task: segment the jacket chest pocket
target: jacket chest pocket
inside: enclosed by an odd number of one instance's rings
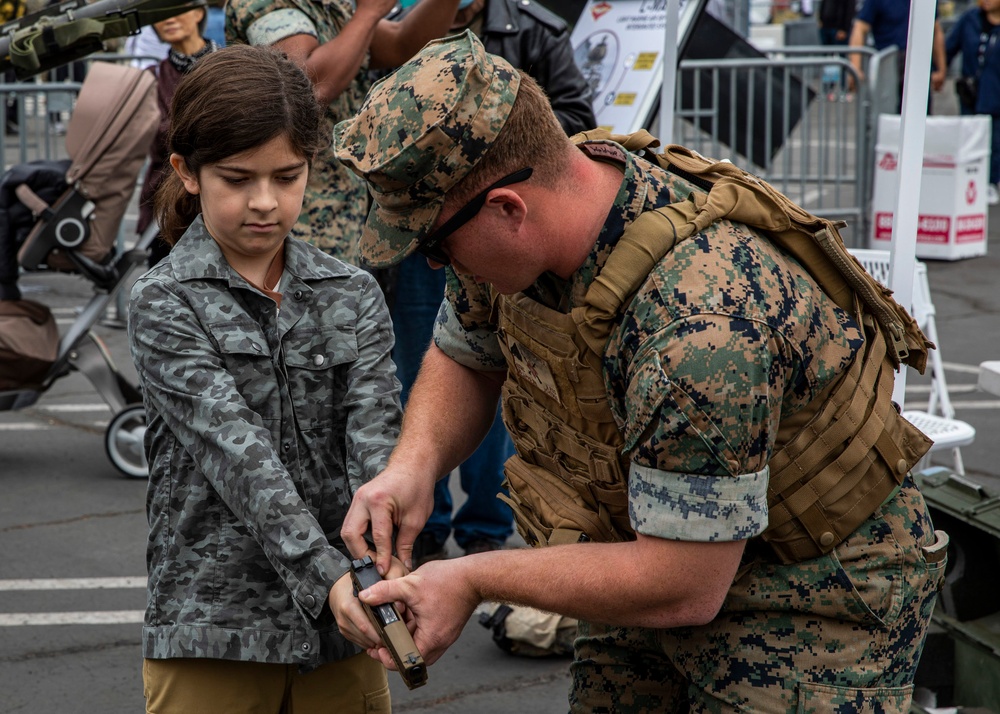
[[[293,330],[286,334],[282,344],[284,362],[287,372],[289,392],[300,428],[304,429],[329,427],[332,423],[343,418],[343,403],[351,367],[358,357],[357,335],[351,326],[325,326],[313,329]]]
[[[279,414],[274,412],[278,403],[276,391],[277,381],[268,343],[259,327],[251,322],[242,322],[210,325],[209,330],[218,346],[221,359],[237,390],[249,407],[267,421],[279,418]]]

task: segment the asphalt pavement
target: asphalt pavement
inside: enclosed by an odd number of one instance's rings
[[[145,482],[123,478],[105,455],[104,431],[111,414],[87,379],[75,373],[57,381],[31,409],[0,413],[0,712],[51,713],[131,713],[143,711],[139,634],[144,600]],[[958,416],[978,429],[977,441],[962,450],[968,474],[1000,494],[1000,444],[994,437],[1000,426],[1000,398],[975,389],[977,367],[982,360],[1000,360],[1000,209],[993,208],[988,255],[954,262],[931,261],[928,266],[946,375]],[[503,712],[565,712],[569,662],[564,659],[531,660],[508,656],[493,644],[487,631],[471,621],[454,647],[429,670],[429,685],[410,692],[395,674],[390,675],[395,711],[493,714]],[[52,306],[63,330],[75,319],[77,309],[91,296],[86,281],[73,275],[27,274],[20,281],[27,297]],[[123,329],[112,321],[94,326],[124,375],[134,380]],[[927,398],[927,379],[910,376],[905,406],[917,409]]]

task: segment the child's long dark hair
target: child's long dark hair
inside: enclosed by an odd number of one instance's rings
[[[245,45],[232,45],[204,57],[178,85],[172,101],[168,150],[182,157],[189,171],[198,176],[202,167],[259,146],[282,134],[287,136],[294,151],[311,163],[324,141],[321,125],[321,112],[309,80],[301,69],[277,50]],[[187,192],[176,173],[170,170],[156,193],[155,212],[163,241],[174,245],[201,211],[200,197]]]

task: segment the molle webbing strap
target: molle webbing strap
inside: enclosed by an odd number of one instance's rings
[[[807,424],[779,451],[770,460],[770,488],[776,493],[781,493],[796,480],[820,463],[818,453],[823,451],[824,442],[841,443],[857,430],[858,426],[863,422],[885,352],[885,346],[882,340],[872,340],[867,335],[866,348],[853,361],[849,370],[842,378],[835,391],[811,421]]]
[[[892,439],[883,438],[890,421],[900,419],[891,403],[892,369],[885,357],[885,341],[872,335],[864,355],[858,355],[849,373],[809,424],[769,461],[772,470],[769,482],[769,528],[762,536],[784,560],[799,560],[842,540],[858,525],[852,518],[840,519],[870,495],[872,511],[899,482],[911,466]],[[802,527],[790,530],[784,526],[798,520]]]
[[[689,237],[693,232],[680,233],[674,221],[683,217],[672,205],[643,213],[627,228],[594,281],[588,288],[582,305],[572,310],[572,315],[589,347],[597,354],[603,354],[612,324],[622,306],[628,302],[647,278],[655,266],[681,239]]]

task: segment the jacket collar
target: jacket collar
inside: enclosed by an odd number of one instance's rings
[[[179,281],[206,279],[226,280],[230,285],[246,285],[246,281],[230,267],[216,242],[208,232],[200,214],[169,253],[175,278]],[[345,265],[324,255],[317,259],[315,251],[302,241],[291,238],[285,238],[285,270],[290,274],[304,281],[315,280],[338,276],[346,276],[351,272]]]

